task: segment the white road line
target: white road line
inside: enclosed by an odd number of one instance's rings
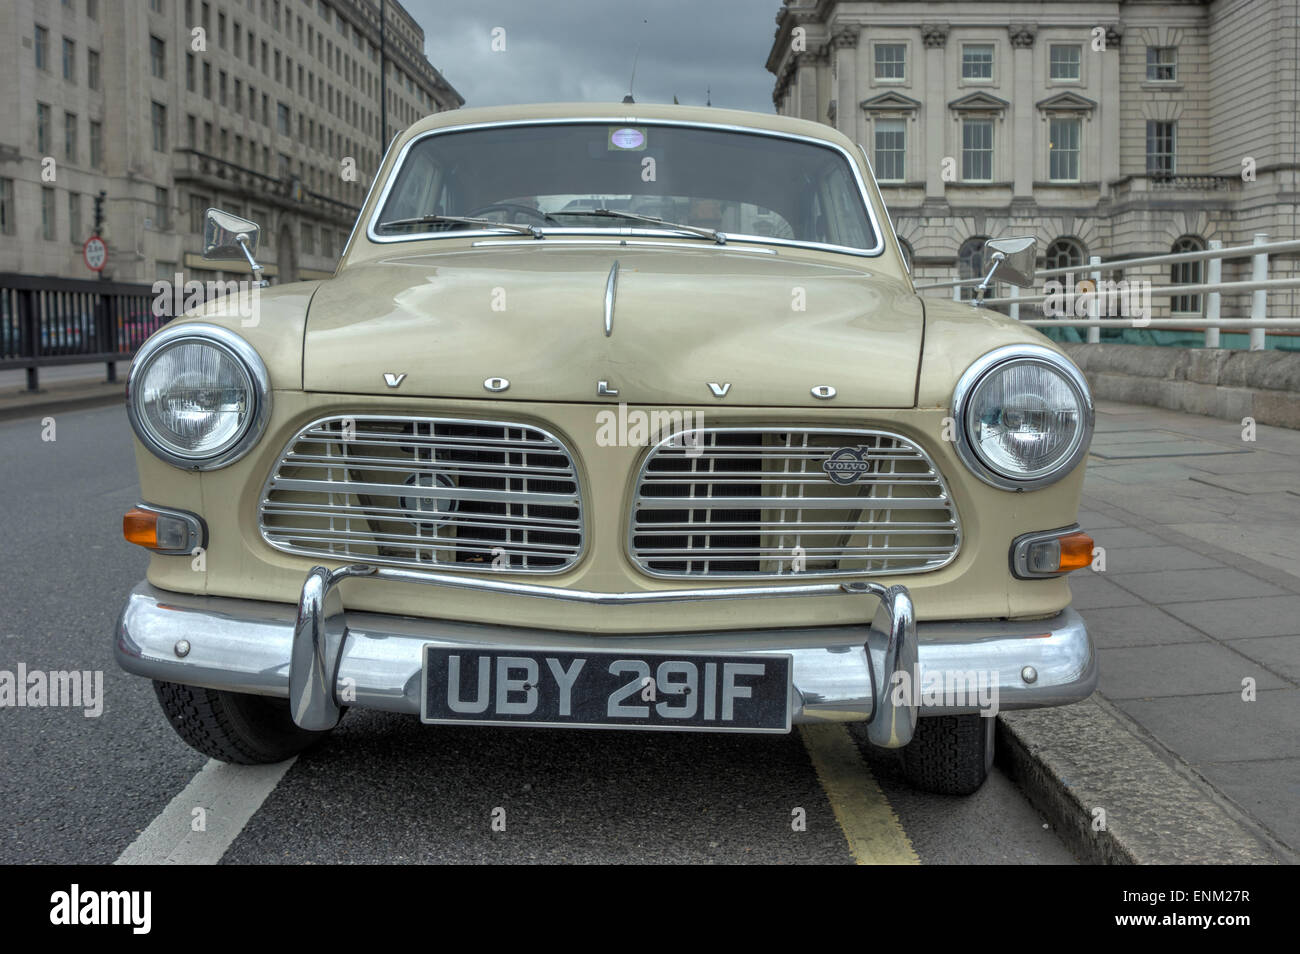
[[[136,839],[122,853],[114,864],[216,864],[295,761],[297,757],[281,763],[253,766],[236,765],[210,760]],[[196,832],[196,808],[203,808],[203,830]]]

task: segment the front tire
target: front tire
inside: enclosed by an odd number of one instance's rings
[[[170,723],[182,740],[201,753],[224,762],[249,765],[281,762],[301,752],[327,735],[329,731],[306,731],[292,722],[287,700],[255,695],[210,689],[154,680],[153,685],[158,700]]]
[[[900,751],[904,774],[914,787],[930,793],[948,795],[969,795],[978,790],[986,779],[992,764],[994,750],[995,718],[975,714],[920,717],[912,741]]]

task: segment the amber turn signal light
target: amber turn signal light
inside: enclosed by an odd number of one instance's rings
[[[206,526],[200,517],[188,512],[144,505],[130,508],[123,516],[123,536],[126,541],[161,553],[178,555],[191,554],[198,548],[206,546]]]
[[[1072,527],[1059,530],[1024,534],[1013,541],[1011,552],[1011,569],[1016,578],[1027,579],[1056,577],[1090,565],[1093,557],[1094,540],[1087,534]]]
[[[154,549],[157,545],[157,514],[137,507],[133,507],[123,515],[123,536],[126,541],[133,544]]]
[[[1078,531],[1059,538],[1060,546],[1059,572],[1064,573],[1088,567],[1091,563],[1093,558],[1094,540],[1086,533]]]

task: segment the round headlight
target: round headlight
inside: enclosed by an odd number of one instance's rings
[[[1052,483],[1068,474],[1087,452],[1093,426],[1093,408],[1085,379],[1072,364],[1046,348],[1013,346],[997,349],[975,362],[958,383],[953,409],[958,422],[958,451],[980,479],[1005,489],[1031,489]]]
[[[235,334],[218,326],[189,324],[165,329],[149,341],[135,359],[130,377],[128,406],[132,424],[141,441],[157,456],[180,467],[205,470],[227,465],[242,456],[258,439],[269,415],[270,395],[264,364],[250,346]]]

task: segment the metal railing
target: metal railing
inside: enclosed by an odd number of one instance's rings
[[[1268,294],[1275,290],[1300,289],[1300,277],[1269,279],[1269,257],[1300,253],[1300,240],[1269,242],[1266,233],[1255,233],[1253,244],[1224,248],[1220,240],[1211,240],[1206,250],[1106,261],[1092,255],[1087,265],[1060,267],[1036,272],[1036,278],[1046,279],[1080,275],[1092,281],[1092,292],[1086,300],[1089,310],[1088,317],[1020,317],[1021,305],[1041,305],[1060,293],[1023,294],[1013,285],[1008,296],[985,298],[985,306],[1007,305],[1011,317],[1036,327],[1087,328],[1087,342],[1098,343],[1102,328],[1119,329],[1123,328],[1204,330],[1206,347],[1220,347],[1220,330],[1249,330],[1249,350],[1263,350],[1270,331],[1300,330],[1300,316],[1268,318]],[[1115,283],[1103,284],[1105,272],[1207,261],[1206,282],[1182,283],[1142,289],[1153,297],[1174,298],[1206,294],[1205,317],[1179,316],[1164,318],[1101,315],[1102,306]],[[1252,294],[1248,318],[1222,318],[1222,298],[1222,294]],[[1222,279],[1223,260],[1251,260],[1250,279],[1225,283]],[[951,288],[954,300],[960,302],[962,289],[979,285],[981,277],[916,285],[918,291]]]
[[[156,296],[151,285],[0,273],[0,370],[26,369],[26,390],[39,391],[39,368],[47,366],[104,362],[107,382],[116,381],[116,362],[129,361],[147,337],[172,318],[170,296]],[[166,305],[155,310],[155,299]]]

